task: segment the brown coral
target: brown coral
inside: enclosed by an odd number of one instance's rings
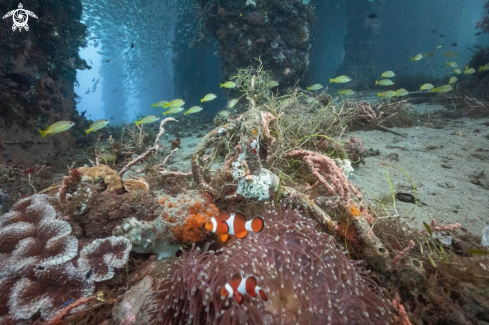
[[[103,181],[107,187],[107,191],[115,191],[122,190],[123,186],[121,178],[118,173],[113,170],[107,165],[100,165],[89,168],[90,167],[82,167],[78,168],[78,172],[82,174],[82,180],[88,180],[94,183],[98,181]]]

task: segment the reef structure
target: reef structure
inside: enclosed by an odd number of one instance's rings
[[[50,137],[41,139],[36,130],[61,120],[70,120],[80,125],[83,120],[76,111],[74,87],[77,69],[83,70],[89,68],[86,62],[79,57],[78,50],[85,46],[86,26],[80,23],[82,8],[81,1],[77,0],[47,2],[35,0],[25,4],[25,8],[35,13],[39,19],[29,20],[29,31],[12,31],[12,18],[0,20],[0,46],[2,53],[0,60],[0,99],[2,106],[0,113],[0,138],[4,145],[3,157],[15,164],[29,165],[42,164],[53,157],[75,146],[76,139],[84,137],[82,129],[75,128],[63,137]],[[18,3],[2,1],[0,5],[0,12],[3,14],[17,8]]]
[[[111,237],[97,240],[87,245],[78,254],[78,241],[71,233],[71,225],[64,221],[56,199],[43,194],[37,194],[17,202],[8,213],[0,217],[0,324],[31,324],[30,318],[39,311],[42,318],[47,320],[55,316],[63,306],[70,302],[91,295],[95,289],[94,281],[103,281],[113,277],[115,268],[119,268],[126,264],[131,247],[130,241],[122,237]],[[79,256],[76,265],[73,260]]]
[[[205,0],[199,1],[201,5],[201,14],[208,30],[218,40],[218,50],[221,60],[223,74],[227,79],[234,75],[237,69],[250,66],[257,66],[257,59],[259,56],[265,68],[274,72],[272,77],[282,86],[293,85],[297,80],[302,78],[308,67],[309,59],[309,46],[311,42],[309,29],[314,20],[314,10],[311,4],[301,1],[294,0],[274,1],[218,1]]]

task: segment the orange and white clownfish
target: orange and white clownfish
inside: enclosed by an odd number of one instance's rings
[[[226,283],[224,287],[222,287],[221,292],[221,296],[228,297],[234,296],[237,303],[242,303],[243,299],[243,295],[246,293],[253,297],[260,296],[262,300],[266,301],[267,297],[264,291],[261,287],[257,286],[257,280],[253,277],[247,277],[243,278],[239,275],[234,275],[229,283]]]
[[[226,210],[221,210],[220,214],[216,217],[212,217],[211,222],[206,223],[205,226],[206,229],[215,233],[220,236],[222,242],[226,242],[229,238],[229,235],[234,235],[238,238],[244,238],[248,234],[248,230],[257,233],[263,230],[264,226],[264,222],[261,217],[257,217],[247,222],[244,215],[240,213],[230,213]]]

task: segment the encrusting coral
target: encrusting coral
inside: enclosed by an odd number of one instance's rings
[[[151,221],[142,221],[132,217],[124,219],[122,223],[114,228],[113,234],[119,236],[123,236],[129,239],[133,245],[133,250],[140,253],[153,253],[157,255],[158,259],[172,257],[175,252],[180,248],[182,244],[190,244],[204,241],[210,233],[204,227],[205,223],[210,221],[210,218],[219,214],[218,208],[205,197],[199,193],[181,193],[174,197],[170,196],[162,196],[155,201],[161,206],[162,211],[160,215]]]
[[[65,303],[92,294],[95,288],[93,281],[98,281],[97,277],[89,277],[85,271],[75,267],[72,261],[78,254],[78,240],[71,235],[71,228],[68,222],[61,220],[62,216],[57,208],[58,200],[42,194],[37,194],[17,202],[12,208],[10,212],[0,217],[0,323],[29,323],[29,319],[39,310],[42,319],[51,319]],[[110,266],[121,267],[114,264],[114,257],[119,257],[118,265],[124,265],[128,255],[120,256],[117,245],[100,245],[94,251],[105,257],[91,260],[85,264],[97,265],[97,271],[101,269],[110,270]],[[94,258],[85,254],[89,247],[98,246],[97,242],[86,247],[80,260]],[[127,241],[125,250],[130,251],[130,243],[124,238],[118,238],[116,242]]]
[[[105,165],[97,165],[99,166],[87,167],[81,167],[77,169],[80,174],[81,172],[82,180],[87,180],[93,183],[99,180],[103,180],[107,187],[107,191],[115,191],[122,190],[123,186],[121,178],[116,171],[112,170],[109,166]]]
[[[101,239],[97,239],[88,245],[84,247],[80,253],[80,257],[78,261],[80,271],[84,274],[88,274],[91,270],[91,277],[93,281],[102,281],[110,279],[114,276],[114,268],[120,268],[124,266],[127,260],[132,247],[132,246],[129,240],[123,237],[118,237],[112,236],[112,237]]]
[[[270,206],[263,216],[267,226],[261,233],[248,235],[245,239],[236,240],[220,250],[202,252],[194,247],[190,252],[185,252],[169,269],[166,277],[159,282],[150,312],[155,324],[285,324],[344,324],[348,323],[365,324],[392,324],[396,316],[394,306],[382,296],[380,288],[371,280],[365,276],[365,270],[360,267],[358,262],[350,261],[331,236],[315,230],[316,223],[300,215],[298,211],[287,208],[282,203],[278,207]],[[244,295],[242,304],[238,304],[234,299],[221,297],[221,288],[230,280],[233,275],[254,276],[258,281],[257,285],[264,289],[269,301]]]

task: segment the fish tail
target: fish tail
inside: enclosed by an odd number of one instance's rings
[[[204,102],[204,99],[201,99],[201,103]]]
[[[307,87],[306,90],[309,91],[310,89],[310,87]]]
[[[375,85],[378,85],[379,83],[379,81],[377,81],[376,80]]]
[[[171,105],[168,103],[167,103],[163,104],[164,109],[165,108],[167,108]]]
[[[189,112],[184,112],[184,116],[185,115],[189,114]]]
[[[152,108],[156,105],[153,104],[151,104],[151,108]]]
[[[141,121],[136,121],[134,122],[136,126],[139,126],[141,123]]]
[[[335,81],[335,79],[331,79],[330,77],[330,83],[336,82]]]
[[[224,84],[222,83],[220,83],[220,88],[224,87]]]
[[[43,138],[50,132],[46,131],[45,131],[38,129],[38,131],[42,138]]]
[[[415,59],[414,57],[413,57],[412,56],[410,60],[411,62],[416,60]]]
[[[377,93],[377,97],[381,97],[381,93]]]
[[[86,129],[88,130],[85,130],[86,135],[87,135],[94,130],[90,129]]]
[[[478,70],[478,72],[481,72],[483,70],[483,66],[480,66]]]

